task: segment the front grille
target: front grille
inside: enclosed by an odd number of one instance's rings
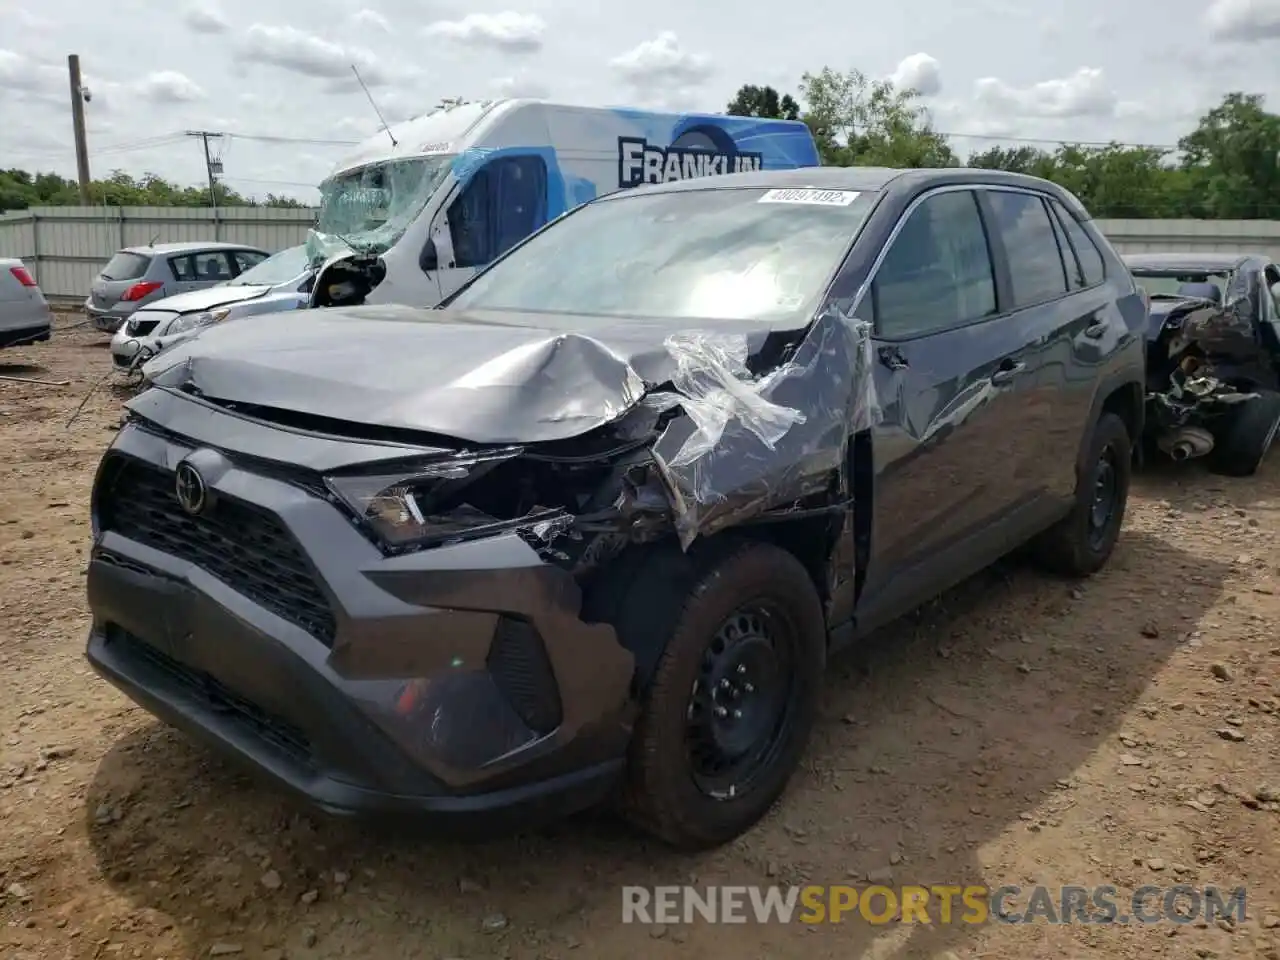
[[[554,672],[542,639],[533,625],[525,621],[503,616],[499,618],[487,660],[487,668],[499,689],[526,726],[540,734],[546,734],[558,727],[562,719],[562,704]]]
[[[130,336],[144,336],[149,334],[159,325],[159,320],[130,320],[126,327],[126,333]]]
[[[114,531],[137,542],[196,565],[246,597],[284,619],[299,626],[327,646],[332,646],[336,630],[333,612],[295,541],[272,515],[252,505],[222,496],[205,513],[193,517],[185,512],[176,499],[173,473],[121,455],[114,455],[104,471],[99,494],[98,510],[102,531]]]
[[[248,729],[258,738],[271,744],[298,762],[310,765],[312,753],[308,738],[299,728],[235,692],[207,673],[186,666],[115,624],[108,624],[105,631],[106,641],[128,656],[163,672],[172,684],[199,701],[211,711],[230,716],[240,725]]]
[[[116,367],[121,368],[129,368],[132,364],[134,358],[122,356],[117,354],[113,354],[113,362]]]

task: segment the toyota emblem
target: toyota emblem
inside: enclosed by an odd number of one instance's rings
[[[187,513],[193,516],[200,514],[206,507],[208,495],[204,479],[194,466],[184,461],[177,466],[175,477],[175,492],[178,502]]]

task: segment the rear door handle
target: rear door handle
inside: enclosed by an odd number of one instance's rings
[[[1084,336],[1094,340],[1102,339],[1109,327],[1108,323],[1105,320],[1096,322],[1085,329]]]
[[[995,385],[1005,385],[1011,383],[1026,367],[1025,362],[1007,360],[1002,362],[1000,366],[990,377],[991,383]]]

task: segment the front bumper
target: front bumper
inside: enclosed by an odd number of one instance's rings
[[[634,662],[607,626],[585,624],[577,617],[578,587],[567,573],[547,564],[515,534],[387,558],[375,550],[332,503],[286,478],[253,472],[233,453],[216,453],[129,423],[120,431],[99,473],[94,492],[95,545],[88,572],[88,596],[93,618],[86,655],[95,669],[151,712],[234,756],[330,813],[422,813],[450,824],[473,819],[485,827],[562,815],[606,798],[618,784],[634,709],[630,694]],[[188,454],[198,463],[214,499],[209,516],[191,517],[161,501],[172,491],[173,468]],[[127,469],[147,480],[123,481]]]

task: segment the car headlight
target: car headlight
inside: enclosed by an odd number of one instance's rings
[[[173,321],[164,333],[171,336],[187,332],[191,330],[217,323],[225,319],[230,313],[230,308],[222,308],[216,310],[184,315],[180,316]]]
[[[395,473],[330,475],[325,478],[325,485],[335,497],[345,504],[384,547],[394,552],[458,536],[476,528],[502,523],[504,518],[492,516],[465,501],[459,493],[495,468],[519,455],[520,448],[508,448],[476,456],[461,456],[414,466]]]

